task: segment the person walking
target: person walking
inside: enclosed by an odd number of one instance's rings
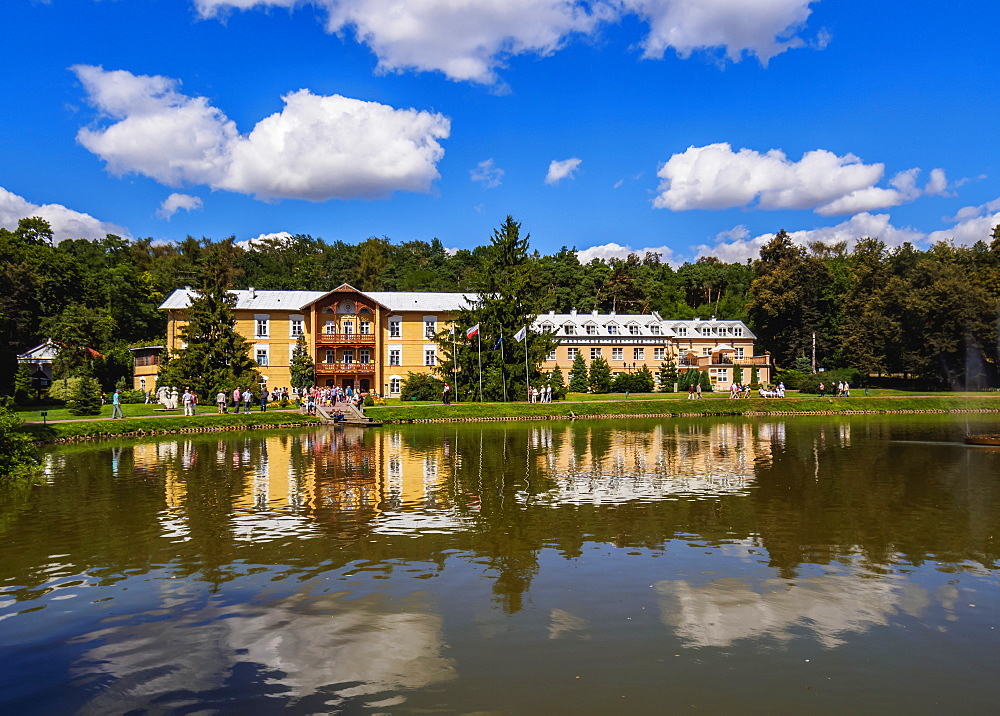
[[[239,387],[236,387],[233,391],[232,397],[233,399],[234,414],[238,414],[240,409],[240,405],[242,401],[242,397],[241,392]]]
[[[445,382],[442,391],[442,397],[444,406],[450,404],[451,391],[451,387],[449,383]]]
[[[189,388],[186,388],[182,396],[182,402],[185,416],[192,416],[195,414],[194,405],[194,397]]]
[[[112,419],[125,417],[122,411],[120,403],[120,394],[118,389],[116,389],[112,397],[112,404],[113,408],[112,413]]]
[[[696,386],[696,399],[702,399],[703,395],[702,394],[702,387],[700,381]]]

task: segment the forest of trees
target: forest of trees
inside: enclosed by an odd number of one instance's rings
[[[758,351],[770,350],[779,368],[790,368],[798,358],[811,357],[814,333],[819,367],[853,366],[867,374],[899,374],[942,388],[997,386],[1000,351],[1000,231],[1000,227],[968,248],[941,241],[923,250],[908,244],[890,249],[876,238],[860,238],[850,249],[846,244],[798,246],[782,230],[761,251],[758,260],[730,264],[708,256],[675,268],[653,253],[581,264],[573,246],[543,256],[525,243],[517,249],[518,276],[529,278],[539,310],[616,311],[620,313],[658,312],[666,319],[709,317],[744,320],[758,336]],[[243,248],[232,238],[219,241],[189,237],[178,243],[155,243],[150,238],[128,241],[113,235],[97,240],[66,240],[53,244],[51,230],[42,219],[23,218],[14,231],[0,229],[0,394],[12,392],[17,355],[50,337],[72,348],[92,347],[106,357],[90,368],[106,388],[131,371],[130,346],[163,341],[166,317],[156,307],[174,289],[188,285],[201,288],[210,270],[223,273],[232,288],[328,290],[346,282],[363,291],[496,291],[505,288],[494,269],[497,248],[484,236],[476,247],[449,253],[439,240],[399,242],[374,237],[352,244],[304,235],[264,240]]]

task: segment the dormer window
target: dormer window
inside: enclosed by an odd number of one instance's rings
[[[572,324],[564,324],[563,329],[565,335],[576,335],[576,326]]]
[[[611,324],[607,326],[608,334],[611,335],[619,335],[619,328],[616,324]]]
[[[636,324],[631,324],[628,326],[630,335],[640,335],[640,327]]]
[[[651,335],[661,335],[661,327],[657,324],[653,324],[649,326]]]
[[[597,335],[597,326],[594,324],[588,324],[585,326],[586,334],[589,335]]]
[[[742,327],[734,327],[732,330],[733,335],[738,337],[742,337],[743,335],[743,331]]]
[[[541,329],[543,333],[550,332],[555,332],[555,328],[553,324],[549,322],[545,322],[541,324]]]
[[[686,326],[679,326],[676,330],[678,336],[687,336],[688,334],[688,330]]]

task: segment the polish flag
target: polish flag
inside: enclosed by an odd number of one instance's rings
[[[467,330],[466,335],[469,340],[474,336],[478,335],[480,331],[480,324],[478,323],[473,326]]]

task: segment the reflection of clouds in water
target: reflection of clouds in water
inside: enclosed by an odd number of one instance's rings
[[[87,714],[120,713],[137,709],[173,711],[196,704],[209,709],[211,698],[225,699],[224,689],[242,690],[233,680],[241,665],[258,669],[259,677],[245,689],[262,689],[279,698],[295,700],[322,692],[332,706],[344,699],[377,694],[383,706],[393,691],[422,688],[456,678],[454,660],[442,657],[442,621],[420,597],[392,601],[383,595],[371,595],[362,599],[346,600],[340,595],[297,595],[274,602],[191,609],[191,599],[180,593],[164,598],[163,610],[131,616],[128,623],[111,626],[78,638],[100,644],[82,655],[78,674],[91,690],[98,681],[104,688],[79,712]],[[173,618],[168,622],[155,618],[170,609]]]
[[[588,620],[574,615],[562,609],[555,608],[551,610],[548,634],[548,639],[570,638],[574,637],[586,640],[591,638],[589,631],[590,624]]]
[[[886,625],[890,616],[902,612],[916,617],[931,603],[927,590],[898,579],[861,580],[846,576],[821,576],[797,580],[794,584],[778,579],[765,580],[755,587],[738,578],[726,578],[715,580],[703,586],[694,586],[684,580],[659,582],[655,586],[663,622],[674,628],[678,637],[694,647],[725,647],[741,639],[769,639],[788,641],[801,631],[810,631],[824,647],[832,648],[842,644],[847,634],[864,632],[875,626]]]
[[[276,511],[259,513],[237,514],[232,517],[232,529],[233,539],[238,541],[255,542],[273,540],[285,537],[310,537],[319,534],[319,529],[313,521],[308,518]]]

